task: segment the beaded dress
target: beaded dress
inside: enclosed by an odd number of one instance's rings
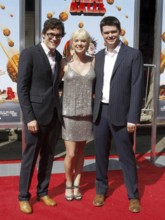
[[[78,73],[71,68],[69,64],[68,65],[68,70],[64,75],[63,80],[64,78],[64,82],[62,102],[63,110],[62,108],[63,121],[64,123],[62,127],[62,138],[65,140],[76,141],[80,141],[91,140],[93,136],[92,127],[92,107],[93,85],[95,77],[95,73],[92,64],[91,65],[89,71],[84,75],[82,75]]]

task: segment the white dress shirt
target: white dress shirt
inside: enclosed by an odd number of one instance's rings
[[[111,52],[107,51],[107,48],[105,51],[105,55],[104,72],[103,84],[102,93],[102,102],[105,103],[109,103],[110,91],[110,84],[113,71],[114,66],[116,61],[117,56],[121,47],[121,41],[116,48],[112,51]]]
[[[56,63],[55,60],[55,56],[52,56],[48,47],[42,42],[41,45],[43,48],[43,49],[45,52],[48,58],[52,71],[53,74],[54,72],[54,68]]]

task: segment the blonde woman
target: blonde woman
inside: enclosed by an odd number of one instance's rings
[[[89,34],[86,30],[82,29],[77,29],[71,36],[70,40],[72,51],[72,55],[62,60],[62,66],[61,77],[63,77],[64,81],[62,100],[62,104],[63,108],[62,112],[63,118],[62,137],[64,140],[66,148],[66,155],[64,161],[65,172],[66,178],[66,183],[65,196],[66,200],[70,201],[74,199],[78,200],[82,199],[82,195],[80,191],[80,182],[84,161],[84,149],[86,142],[92,138],[92,96],[93,86],[95,78],[94,65],[94,58],[86,55],[91,38]]]

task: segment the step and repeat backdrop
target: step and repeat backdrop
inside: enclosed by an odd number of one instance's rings
[[[21,19],[20,14],[20,0],[0,0],[0,126],[2,122],[3,123],[19,123],[21,120],[20,113],[20,109],[17,96],[17,80],[18,64],[20,49],[20,23]]]
[[[163,1],[163,9],[162,18],[163,16],[162,21],[162,26],[161,43],[161,47],[160,64],[160,81],[159,98],[159,116],[165,118],[165,1]]]
[[[104,44],[101,36],[100,31],[99,25],[101,20],[104,16],[115,16],[120,20],[122,29],[121,35],[121,39],[126,45],[134,46],[134,34],[136,26],[135,23],[135,19],[137,18],[137,14],[136,1],[134,0],[91,0],[41,0],[41,31],[45,20],[54,17],[58,18],[64,22],[66,33],[65,37],[62,40],[62,42],[58,48],[58,50],[62,53],[70,38],[71,34],[79,28],[83,28],[87,30],[96,44],[94,53],[103,48]]]
[[[120,37],[124,44],[134,47],[138,45],[138,39],[137,35],[139,34],[139,19],[140,5],[138,0],[63,0],[38,0],[40,7],[35,9],[40,13],[39,24],[41,31],[45,20],[54,17],[58,18],[64,22],[66,34],[58,48],[58,49],[62,55],[67,48],[68,43],[70,39],[71,34],[79,28],[83,28],[87,30],[91,36],[94,43],[93,46],[93,53],[97,52],[105,46],[101,35],[99,26],[100,22],[104,16],[115,16],[120,20],[122,29]],[[22,24],[20,23],[25,20],[21,17],[20,10],[25,11],[25,8],[22,8],[24,0],[0,0],[0,125],[16,123],[16,124],[21,122],[21,113],[17,95],[17,81],[18,65],[20,50],[20,41],[21,43],[20,35]],[[163,0],[162,36],[161,37],[161,57],[160,80],[159,110],[159,115],[165,117],[165,3]],[[40,35],[39,37],[41,42]]]

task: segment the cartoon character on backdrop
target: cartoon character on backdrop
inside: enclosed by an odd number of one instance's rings
[[[5,99],[10,100],[11,100],[15,98],[15,94],[12,88],[11,87],[7,87],[7,98]]]
[[[74,52],[74,50],[72,49],[70,40],[69,40],[65,43],[63,51],[63,56],[66,57],[72,56]]]
[[[92,57],[95,56],[96,49],[97,45],[97,42],[93,37],[91,41],[89,44],[88,51],[87,50],[87,55],[92,56]]]

